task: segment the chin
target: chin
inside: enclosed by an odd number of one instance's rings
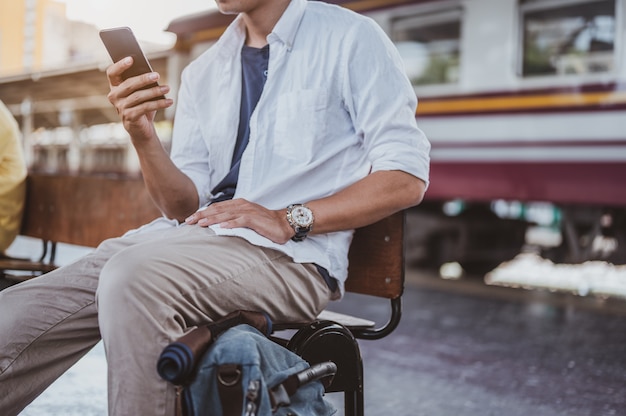
[[[237,2],[232,0],[215,0],[217,6],[219,11],[223,14],[229,15],[241,13],[240,12]]]

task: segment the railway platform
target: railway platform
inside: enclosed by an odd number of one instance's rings
[[[488,286],[479,278],[464,278],[454,281],[440,279],[425,271],[409,268],[403,304],[403,317],[400,325],[393,334],[380,341],[360,341],[365,367],[365,406],[367,416],[426,416],[626,416],[626,301],[577,296],[541,290],[527,290]],[[101,343],[22,413],[26,416],[106,416],[106,365],[103,350]],[[349,294],[343,301],[332,305],[337,312],[358,310],[373,320],[386,314],[387,304],[374,302]],[[331,394],[328,398],[339,408],[338,416],[343,415],[341,395]]]
[[[418,270],[408,270],[402,322],[396,331],[382,342],[361,342],[365,365],[365,397],[366,414],[373,415],[433,416],[528,416],[593,416],[626,415],[626,302],[619,300],[602,300],[557,293],[486,286],[479,277],[458,281],[445,281]],[[364,307],[363,300],[353,295],[337,305],[337,310],[349,310]],[[365,307],[375,315],[379,305],[370,304]]]

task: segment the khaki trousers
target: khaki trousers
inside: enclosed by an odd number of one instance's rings
[[[0,292],[0,416],[16,415],[57,378],[83,356],[102,338],[108,363],[108,398],[110,415],[174,415],[175,389],[158,377],[155,363],[164,346],[196,326],[238,309],[264,311],[276,322],[302,322],[316,316],[333,296],[313,264],[296,264],[287,256],[274,250],[253,246],[241,238],[217,236],[207,228],[185,225],[177,228],[147,232],[105,241],[92,253],[72,264]]]

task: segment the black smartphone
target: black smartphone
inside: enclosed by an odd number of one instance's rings
[[[99,32],[100,37],[110,56],[114,63],[122,59],[129,56],[133,58],[133,63],[131,67],[122,73],[122,78],[125,80],[129,78],[153,71],[151,66],[132,31],[129,27],[120,27],[116,28],[104,29]],[[141,89],[146,89],[154,87],[159,84],[155,82]],[[154,100],[164,99],[165,96],[154,97]]]

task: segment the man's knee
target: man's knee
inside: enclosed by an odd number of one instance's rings
[[[96,296],[96,300],[99,307],[112,303],[117,303],[116,300],[130,300],[134,299],[142,288],[142,282],[145,278],[150,261],[131,247],[114,254],[105,264],[101,271]],[[123,305],[125,302],[119,302]]]

